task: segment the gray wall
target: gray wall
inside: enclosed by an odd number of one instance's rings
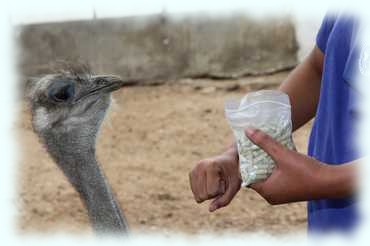
[[[34,76],[50,72],[50,64],[57,60],[64,59],[71,60],[80,59],[88,61],[96,73],[112,73],[120,75],[125,78],[161,78],[165,79],[172,78],[211,76],[209,77],[231,78],[259,74],[269,73],[290,68],[296,65],[298,48],[293,23],[287,18],[273,18],[261,20],[253,20],[244,15],[237,15],[226,17],[213,17],[197,15],[190,15],[180,18],[173,18],[167,15],[146,16],[112,19],[96,19],[89,21],[78,21],[58,23],[33,24],[20,27],[18,36],[20,47],[19,63],[22,74]]]

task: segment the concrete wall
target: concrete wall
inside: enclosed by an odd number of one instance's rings
[[[20,27],[18,39],[20,44],[19,63],[22,74],[32,76],[50,72],[50,64],[57,60],[73,60],[78,59],[88,61],[96,73],[112,73],[120,75],[125,78],[175,78],[208,76],[212,77],[229,78],[258,74],[268,73],[293,67],[297,62],[297,45],[294,26],[288,18],[273,18],[261,20],[254,20],[245,15],[239,15],[219,17],[192,15],[176,19],[166,15],[147,16],[112,19],[96,19],[89,21],[79,21],[58,23],[34,24]]]

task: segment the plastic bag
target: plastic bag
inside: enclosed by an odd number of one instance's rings
[[[249,93],[240,100],[228,100],[225,104],[225,111],[226,117],[233,131],[237,144],[239,159],[240,172],[243,180],[242,185],[244,187],[259,181],[264,180],[270,176],[275,165],[271,157],[264,151],[249,140],[246,136],[244,130],[249,127],[257,128],[268,134],[273,138],[285,146],[290,149],[296,149],[292,140],[291,108],[288,95],[280,91],[274,90],[263,90]]]

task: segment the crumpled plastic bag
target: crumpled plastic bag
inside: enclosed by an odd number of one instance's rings
[[[291,106],[288,95],[280,91],[274,90],[263,90],[249,93],[240,100],[229,100],[225,102],[225,114],[229,124],[234,134],[237,145],[239,157],[239,165],[242,178],[242,188],[254,183],[267,179],[271,174],[275,165],[273,159],[263,150],[248,139],[245,134],[245,128],[252,127],[261,130],[288,148],[296,150],[292,138]]]

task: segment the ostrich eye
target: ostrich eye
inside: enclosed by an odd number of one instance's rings
[[[75,89],[74,85],[70,82],[63,82],[65,81],[61,82],[55,83],[49,88],[49,92],[48,93],[50,98],[56,102],[65,102],[72,98],[75,94]]]

